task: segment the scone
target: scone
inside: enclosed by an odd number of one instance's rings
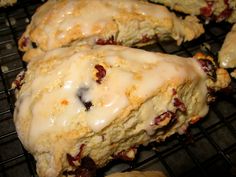
[[[0,7],[3,7],[10,6],[17,2],[17,0],[0,0]]]
[[[162,172],[156,171],[131,171],[132,172],[116,173],[112,174],[105,177],[165,177],[165,176]]]
[[[67,46],[73,43],[85,44],[98,44],[102,45],[107,44],[117,44],[127,46],[141,46],[153,43],[158,40],[175,39],[179,45],[183,41],[189,41],[201,35],[204,31],[202,24],[200,24],[197,18],[192,16],[188,16],[184,19],[176,17],[174,13],[169,12],[166,7],[150,3],[140,0],[68,0],[50,0],[40,7],[33,16],[31,22],[22,36],[19,41],[19,50],[26,52],[22,60],[28,61],[33,57],[41,54],[46,51],[61,47]]]
[[[33,154],[37,162],[37,171],[40,177],[76,176],[82,173],[95,173],[94,166],[103,167],[112,159],[119,158],[126,160],[133,160],[139,144],[147,144],[154,141],[160,142],[176,132],[184,132],[188,125],[197,121],[208,113],[209,90],[217,90],[228,86],[230,79],[228,73],[224,70],[218,72],[212,61],[203,55],[199,55],[195,58],[184,58],[172,55],[148,52],[143,50],[113,45],[97,46],[74,46],[55,49],[29,62],[25,76],[21,75],[14,84],[17,89],[17,100],[15,105],[14,120],[18,135],[24,146],[29,152]]]
[[[227,34],[221,49],[219,52],[219,58],[218,56],[220,66],[224,68],[236,68],[236,49],[235,45],[236,37],[236,23],[232,28],[230,32]]]
[[[152,2],[164,4],[172,9],[188,14],[197,15],[201,15],[207,18],[208,19],[212,19],[217,21],[218,22],[225,20],[231,23],[235,23],[236,21],[236,1],[234,0],[211,0],[213,1],[205,0],[149,0]]]

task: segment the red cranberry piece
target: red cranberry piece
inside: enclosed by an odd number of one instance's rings
[[[176,89],[172,89],[173,95],[176,95],[177,93]]]
[[[105,68],[101,65],[97,64],[96,66],[95,64],[95,68],[98,72],[96,74],[97,79],[96,82],[100,84],[101,84],[102,79],[106,76],[106,72]]]
[[[106,43],[107,42],[103,39],[98,39],[96,42],[96,44],[101,45],[105,45]]]
[[[184,103],[178,98],[174,98],[173,102],[174,100],[173,104],[177,109],[183,112],[186,112],[186,107]]]
[[[144,35],[143,37],[142,35],[142,39],[138,42],[143,43],[147,43],[151,41],[152,40],[156,39],[157,41],[158,37],[157,35],[150,36]]]
[[[207,7],[204,7],[200,8],[200,14],[204,16],[205,17],[209,17],[212,15],[213,11],[213,8],[212,10],[213,6],[213,2],[211,1],[207,1]]]
[[[168,112],[165,112],[160,115],[156,117],[155,117],[154,121],[155,125],[160,125],[158,124],[167,118],[174,119],[176,118],[176,114],[170,111],[166,111]]]
[[[79,153],[75,156],[75,160],[80,160],[82,155],[83,150],[85,146],[85,144],[83,144],[80,146],[80,150]]]
[[[66,156],[67,156],[67,160],[70,166],[75,166],[74,161],[79,161],[81,158],[82,154],[85,144],[83,144],[80,146],[80,150],[78,154],[74,157],[67,153]]]
[[[146,43],[150,41],[151,40],[153,39],[151,38],[146,35],[144,35],[141,40],[140,42],[142,43]]]
[[[112,36],[108,39],[98,39],[96,42],[96,44],[101,45],[115,45],[119,44],[115,41],[114,36]]]
[[[25,76],[25,72],[23,71],[21,71],[16,77],[16,78],[13,82],[13,88],[15,88],[19,90],[20,90],[20,89],[23,84],[23,80]]]
[[[23,37],[23,39],[21,43],[20,44],[21,49],[22,48],[27,47],[30,41],[28,37]]]
[[[96,175],[96,170],[97,168],[95,162],[89,157],[87,156],[81,159],[81,165],[75,168],[77,169],[69,171],[65,171],[64,170],[63,175],[68,176],[68,175],[78,177],[95,177]]]
[[[67,160],[70,166],[74,167],[75,166],[74,161],[76,161],[74,157],[73,157],[69,154],[67,152],[66,157],[67,155]]]
[[[18,80],[14,80],[13,83],[14,84],[16,89],[19,90],[20,90],[20,89],[22,85],[20,81]]]
[[[226,19],[232,14],[233,10],[234,9],[229,8],[228,4],[227,7],[228,8],[226,8],[216,17],[216,21],[219,22],[220,22]]]
[[[216,68],[213,63],[209,60],[205,59],[200,59],[196,60],[198,61],[202,68],[204,72],[214,80],[216,80]]]

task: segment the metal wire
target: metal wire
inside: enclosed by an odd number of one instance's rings
[[[205,177],[216,176],[236,176],[236,85],[235,80],[232,84],[232,89],[230,93],[220,93],[215,103],[211,105],[209,114],[202,120],[196,124],[190,127],[190,133],[186,135],[175,135],[169,138],[165,142],[159,143],[152,143],[145,147],[140,147],[137,159],[131,163],[118,161],[114,161],[98,171],[98,176],[102,176],[117,171],[144,170],[162,170],[167,176],[174,177],[190,177],[200,176]],[[17,50],[17,41],[24,30],[35,10],[42,2],[38,0],[22,0],[12,7],[0,9],[0,105],[0,177],[36,177],[35,162],[33,158],[22,146],[16,134],[13,122],[13,115],[15,99],[11,84],[17,74],[27,66],[21,59],[22,53]],[[196,40],[178,46],[172,42],[161,43],[143,48],[152,51],[157,51],[184,56],[193,56],[196,52],[204,50],[203,44],[212,47],[205,51],[216,57],[221,46],[225,36],[232,26],[227,23],[211,23],[205,26],[206,33]]]

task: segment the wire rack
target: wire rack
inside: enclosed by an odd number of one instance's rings
[[[175,135],[169,138],[165,142],[159,143],[153,143],[145,147],[139,147],[138,156],[133,162],[129,163],[118,161],[114,161],[104,168],[98,171],[98,176],[103,176],[117,171],[142,170],[162,170],[167,176],[174,177],[182,176],[185,177],[208,177],[212,176],[217,177],[229,176],[231,177],[236,176],[236,91],[235,93],[236,84],[233,80],[231,89],[226,92],[218,93],[218,98],[215,103],[211,105],[209,114],[201,121],[190,127],[190,132],[185,135]],[[22,54],[17,50],[17,41],[29,22],[32,15],[36,9],[42,2],[38,0],[21,0],[15,6],[7,8],[0,9],[0,105],[0,177],[36,177],[35,162],[32,156],[24,150],[17,136],[13,122],[14,101],[15,103],[14,93],[11,88],[11,84],[17,74],[27,66],[21,59]],[[203,46],[210,46],[212,52],[211,54],[216,56],[228,31],[229,31],[232,25],[225,23],[211,23],[205,26],[206,33],[196,40],[184,44],[180,46],[173,44],[173,42],[157,44],[143,48],[152,51],[157,51],[184,56],[192,56],[197,52],[203,50]]]

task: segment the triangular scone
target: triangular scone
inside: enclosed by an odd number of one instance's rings
[[[230,80],[227,72],[220,72],[220,78],[213,63],[199,54],[197,58],[184,58],[172,55],[148,52],[143,50],[113,45],[105,46],[75,46],[55,49],[29,62],[25,76],[21,73],[14,85],[18,89],[14,115],[14,121],[18,135],[25,148],[34,155],[37,162],[37,170],[40,177],[55,177],[77,173],[79,164],[83,167],[94,166],[85,164],[95,164],[99,167],[106,165],[112,158],[120,158],[126,160],[134,159],[137,147],[141,144],[147,144],[153,141],[161,141],[176,132],[184,133],[189,124],[196,122],[208,113],[208,101],[209,95],[208,90],[212,91],[228,85]],[[212,77],[214,81],[208,79]]]
[[[169,12],[167,8],[163,6],[150,3],[140,0],[50,0],[40,7],[33,16],[31,22],[22,36],[19,41],[19,50],[26,52],[23,60],[28,61],[35,55],[39,55],[43,52],[47,51],[74,43],[84,44],[84,43],[105,45],[103,44],[117,44],[127,46],[141,46],[153,43],[158,40],[175,39],[179,45],[183,41],[189,41],[201,35],[204,31],[203,27],[199,22],[197,18],[192,16],[188,16],[184,19],[179,18],[173,13]]]
[[[230,32],[226,35],[224,42],[220,51],[219,52],[219,63],[221,67],[226,68],[236,68],[236,49],[235,45],[236,37],[236,23],[232,28]]]
[[[236,21],[236,0],[214,0],[210,1],[206,0],[149,0],[156,3],[164,4],[174,10],[193,15],[201,15],[207,19],[212,20],[210,19],[215,20],[218,22],[225,20],[231,23],[235,23]]]

